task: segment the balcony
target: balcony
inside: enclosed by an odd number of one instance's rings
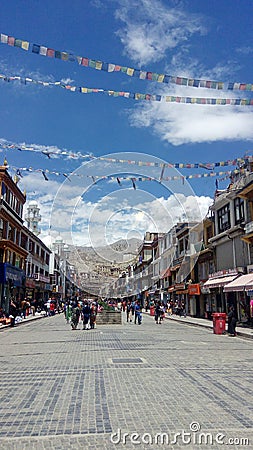
[[[253,221],[246,223],[244,229],[245,234],[241,237],[242,240],[249,244],[252,244],[253,242]]]
[[[244,232],[245,230],[245,234],[253,233],[253,221],[249,222],[245,225]]]

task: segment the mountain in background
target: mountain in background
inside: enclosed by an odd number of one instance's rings
[[[122,271],[126,269],[131,262],[134,262],[139,252],[142,241],[136,238],[132,238],[128,240],[119,240],[109,245],[95,248],[91,247],[77,246],[69,246],[70,251],[69,262],[75,266],[81,279],[81,285],[84,290],[93,294],[98,294],[101,287],[106,284],[110,284],[116,280],[120,275]]]

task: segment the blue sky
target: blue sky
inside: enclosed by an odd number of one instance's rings
[[[253,83],[252,51],[252,22],[253,4],[251,0],[214,0],[210,2],[192,1],[122,0],[75,0],[71,2],[46,0],[42,2],[16,0],[1,4],[0,33],[30,42],[92,59],[141,70],[190,78],[228,82]],[[38,150],[48,146],[84,154],[92,153],[95,157],[118,154],[124,159],[126,152],[131,159],[150,161],[195,163],[200,162],[216,162],[252,154],[253,118],[252,106],[232,106],[181,104],[162,102],[135,101],[127,98],[115,98],[102,94],[82,94],[53,86],[49,87],[0,80],[0,140],[19,144],[36,145]],[[90,177],[100,175],[159,176],[159,170],[136,168],[127,164],[118,165],[93,161],[82,165],[83,160],[63,157],[49,159],[41,153],[2,149],[2,160],[6,156],[12,173],[14,168],[30,167],[70,174],[74,171],[80,175],[67,180],[62,176],[49,175],[46,182],[41,173],[23,171],[19,186],[27,191],[27,201],[37,199],[42,213],[42,234],[47,234],[51,224],[51,235],[61,234],[68,243],[100,245],[131,235],[142,236],[145,229],[153,224],[158,231],[167,231],[173,220],[184,217],[192,219],[192,210],[198,210],[197,219],[203,215],[211,201],[215,187],[215,178],[196,179],[184,183],[180,180],[172,183],[138,182],[134,191],[131,180],[122,181],[121,187],[115,180],[101,180],[94,185]],[[46,82],[60,81],[75,86],[129,92],[197,97],[252,98],[252,92],[204,89],[159,83],[128,76],[120,72],[109,73],[84,67],[75,63],[42,56],[0,43],[0,75],[26,77]],[[183,169],[179,174],[204,173],[204,169]],[[219,182],[219,188],[226,188],[228,179]],[[166,168],[164,176],[173,174]],[[231,170],[230,166],[219,170]]]

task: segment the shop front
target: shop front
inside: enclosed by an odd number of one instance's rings
[[[188,285],[189,304],[190,314],[190,315],[196,317],[202,317],[203,315],[203,306],[200,302],[200,298],[201,292],[199,283],[192,283]]]
[[[200,296],[202,300],[204,313],[204,318],[212,320],[212,312],[216,311],[214,309],[215,306],[213,298],[214,294],[212,292],[209,288],[204,286],[204,283],[206,282],[201,282],[200,285],[201,294]]]
[[[224,291],[224,287],[229,283],[236,279],[239,275],[237,271],[233,271],[229,270],[228,271],[222,270],[224,271],[217,272],[209,275],[209,279],[204,283],[203,288],[209,289],[211,293],[208,304],[209,304],[209,309],[208,313],[219,312],[227,312],[227,298]]]
[[[189,315],[190,313],[190,307],[188,299],[188,290],[185,283],[179,283],[174,285],[174,293],[175,305],[178,305],[179,310],[184,311],[185,311],[185,313]]]
[[[253,273],[242,275],[233,281],[225,286],[224,290],[228,296],[232,294],[235,299],[235,303],[228,302],[228,307],[232,304],[237,312],[238,320],[243,323],[252,323],[252,314],[251,307],[253,296]]]
[[[34,292],[35,294],[36,283],[34,279],[29,277],[29,278],[27,277],[25,281],[25,285],[26,289],[25,291],[26,293],[25,295],[28,301],[31,303],[31,302],[35,297]]]
[[[0,275],[1,297],[1,307],[6,314],[9,314],[9,307],[11,298],[19,305],[24,297],[25,293],[24,289],[25,287],[25,272],[22,270],[8,263],[0,263]]]
[[[49,295],[48,286],[51,290],[50,279],[50,278],[41,274],[37,273],[33,275],[34,282],[35,280],[34,299],[35,299],[37,304],[41,307],[46,303],[49,297]]]

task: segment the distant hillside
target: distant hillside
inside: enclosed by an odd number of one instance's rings
[[[110,245],[96,248],[80,246],[70,246],[70,255],[68,259],[71,264],[75,265],[82,281],[82,287],[89,292],[97,294],[102,286],[108,284],[112,283],[129,264],[132,260],[133,261],[138,253],[142,241],[134,238],[127,241],[120,240]]]
[[[84,260],[92,258],[96,261],[101,260],[101,262],[111,262],[115,264],[129,261],[133,259],[137,254],[142,241],[136,238],[132,238],[129,240],[120,240],[113,243],[107,246],[96,247],[74,246],[70,246],[71,253],[75,253],[77,252],[80,257],[84,257]]]

